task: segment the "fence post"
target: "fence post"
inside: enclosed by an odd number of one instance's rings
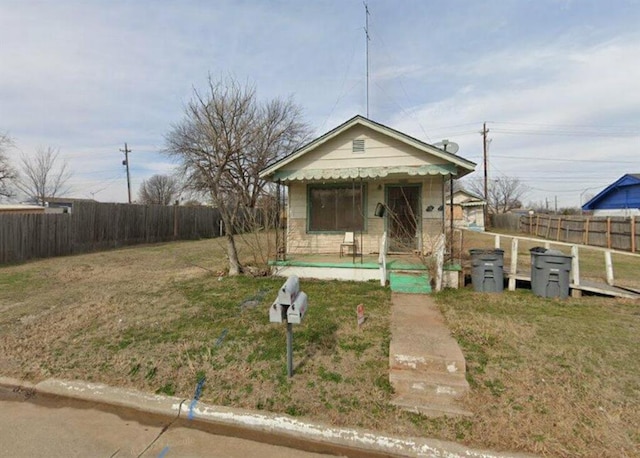
[[[178,206],[178,200],[176,200],[174,204],[174,228],[173,226],[174,232],[174,239],[178,239],[178,211],[179,207]]]
[[[508,284],[508,291],[515,291],[516,287],[517,262],[518,254],[518,239],[513,236],[511,246],[511,257],[510,270]]]
[[[552,219],[550,215],[548,216],[547,225],[547,229],[545,237],[546,238],[548,239],[550,234],[551,226]]]
[[[614,284],[614,275],[613,268],[611,251],[607,250],[604,253],[605,258],[606,280],[608,285],[613,286]]]
[[[607,241],[607,248],[611,249],[611,217],[607,217],[607,235],[606,233]]]
[[[579,249],[577,245],[573,245],[571,248],[572,262],[571,270],[572,274],[572,281],[575,287],[580,285],[579,257]],[[582,297],[582,290],[575,288],[573,288],[571,293],[572,297]]]
[[[585,222],[585,226],[583,243],[584,245],[588,245],[589,243],[589,233],[590,219],[591,218],[587,217]]]
[[[495,249],[499,249],[500,247],[500,235],[495,235],[494,243],[494,247]]]
[[[631,216],[631,226],[630,230],[631,234],[631,252],[635,254],[636,248],[636,221],[635,216]]]

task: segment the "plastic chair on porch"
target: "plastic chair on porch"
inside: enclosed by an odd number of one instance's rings
[[[353,250],[353,255],[357,254],[357,244],[354,236],[354,232],[345,232],[344,240],[340,245],[340,257],[343,257],[345,248],[346,248],[348,255],[349,253],[349,249]]]

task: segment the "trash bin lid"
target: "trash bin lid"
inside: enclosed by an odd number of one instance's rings
[[[469,252],[471,255],[484,254],[503,254],[505,250],[499,249],[470,249]]]
[[[544,253],[548,251],[548,249],[544,247],[540,246],[538,246],[531,248],[529,251],[532,253]]]

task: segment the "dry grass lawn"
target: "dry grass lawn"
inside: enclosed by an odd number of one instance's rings
[[[230,278],[224,276],[225,253],[217,240],[172,243],[45,260],[0,268],[0,374],[36,381],[51,377],[88,380],[190,398],[199,379],[205,378],[203,402],[286,413],[338,425],[369,428],[389,433],[435,437],[498,450],[527,451],[552,456],[640,456],[640,305],[634,302],[593,297],[560,301],[534,297],[528,290],[489,296],[466,290],[444,292],[436,297],[468,360],[468,377],[473,389],[466,402],[475,417],[460,419],[430,419],[396,410],[389,402],[393,394],[388,382],[389,292],[372,283],[302,281],[311,303],[307,321],[295,329],[294,350],[295,377],[286,378],[284,326],[268,323],[267,310],[282,279],[246,277]],[[361,331],[355,326],[355,306],[363,301],[369,319]]]

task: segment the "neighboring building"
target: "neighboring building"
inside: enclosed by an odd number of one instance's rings
[[[346,232],[354,232],[359,253],[378,253],[383,232],[387,233],[389,251],[412,251],[431,252],[436,238],[444,229],[444,185],[450,177],[459,178],[473,171],[475,167],[474,163],[416,139],[398,131],[361,116],[356,116],[263,170],[261,177],[288,187],[286,252],[300,254],[339,253]],[[380,217],[382,207],[385,213]]]
[[[640,215],[640,174],[626,174],[610,185],[582,206],[582,211],[592,211],[594,216],[635,216]]]
[[[0,214],[23,214],[44,213],[46,208],[40,206],[34,205],[12,204],[0,204]]]
[[[454,227],[461,228],[466,228],[472,230],[481,231],[485,231],[484,212],[484,208],[486,204],[485,200],[481,197],[462,189],[453,193],[453,203],[454,209],[453,213],[454,219]],[[445,200],[447,203],[447,214],[446,218],[449,218],[450,204],[450,197],[446,196]]]
[[[73,208],[74,204],[80,203],[87,202],[95,203],[96,201],[92,199],[71,198],[67,197],[50,197],[45,200],[46,213],[71,213]]]

